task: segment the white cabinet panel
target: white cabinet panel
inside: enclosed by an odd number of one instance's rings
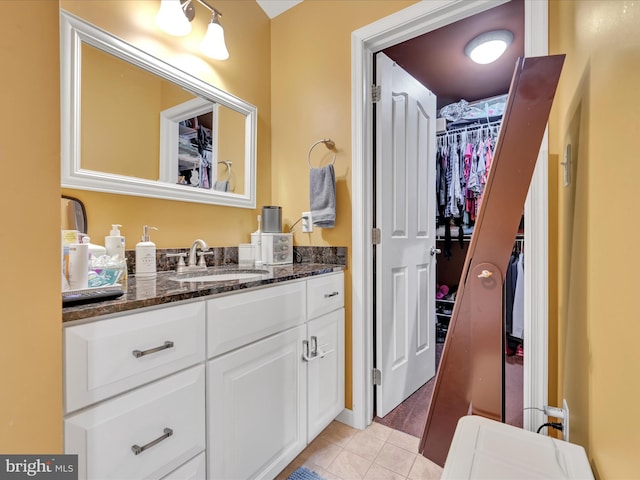
[[[209,361],[207,374],[208,444],[208,478],[225,480],[258,478],[271,479],[287,465],[306,446],[306,365],[301,359],[303,342],[307,326],[301,325]]]
[[[205,307],[203,302],[199,302],[147,311],[70,327],[64,328],[65,354],[65,411],[70,412],[91,404],[163,376],[203,361],[205,357]]]
[[[307,281],[307,294],[308,298],[307,309],[307,318],[311,319],[340,308],[344,306],[344,274],[341,272],[339,273],[317,276]]]
[[[159,479],[205,449],[205,365],[200,365],[98,404],[90,409],[65,417],[65,453],[79,455],[79,479]],[[135,454],[135,446],[143,450]]]
[[[247,292],[212,299],[207,302],[207,323],[208,357],[216,356],[259,339],[297,325],[304,323],[306,298],[305,281],[284,284]]]
[[[203,452],[165,477],[161,480],[206,480],[206,454]]]
[[[344,309],[342,308],[316,319],[309,321],[307,334],[312,349],[316,348],[316,353],[308,363],[308,442],[312,441],[344,408]]]

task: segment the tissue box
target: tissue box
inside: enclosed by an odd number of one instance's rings
[[[289,264],[293,263],[293,235],[290,233],[251,233],[251,243],[257,246],[259,237],[261,236],[262,248],[262,262],[266,265],[272,265]]]

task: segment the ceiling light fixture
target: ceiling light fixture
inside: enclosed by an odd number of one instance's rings
[[[193,4],[193,0],[161,0],[160,8],[156,16],[156,24],[165,32],[171,35],[178,36],[184,36],[191,32],[191,22],[195,16],[195,10]],[[224,31],[220,23],[219,19],[222,15],[218,10],[212,7],[204,0],[196,0],[212,12],[212,17],[200,46],[201,51],[206,55],[217,60],[226,60],[229,56],[224,37]]]
[[[506,50],[513,40],[513,33],[507,30],[497,30],[480,34],[469,42],[465,47],[465,54],[475,62],[479,64],[488,64],[493,62],[499,58]]]

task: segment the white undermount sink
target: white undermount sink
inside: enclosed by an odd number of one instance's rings
[[[251,279],[259,280],[263,278],[263,276],[269,273],[269,271],[263,270],[253,270],[251,271],[222,271],[218,273],[213,273],[201,272],[189,274],[181,274],[171,278],[171,280],[181,282],[214,282],[238,280],[243,280],[245,281]]]

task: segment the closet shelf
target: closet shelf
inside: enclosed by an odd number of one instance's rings
[[[452,316],[455,300],[443,299],[435,299],[436,305],[436,316],[437,320],[436,327],[436,341],[440,343],[444,342],[448,329],[450,320]]]

